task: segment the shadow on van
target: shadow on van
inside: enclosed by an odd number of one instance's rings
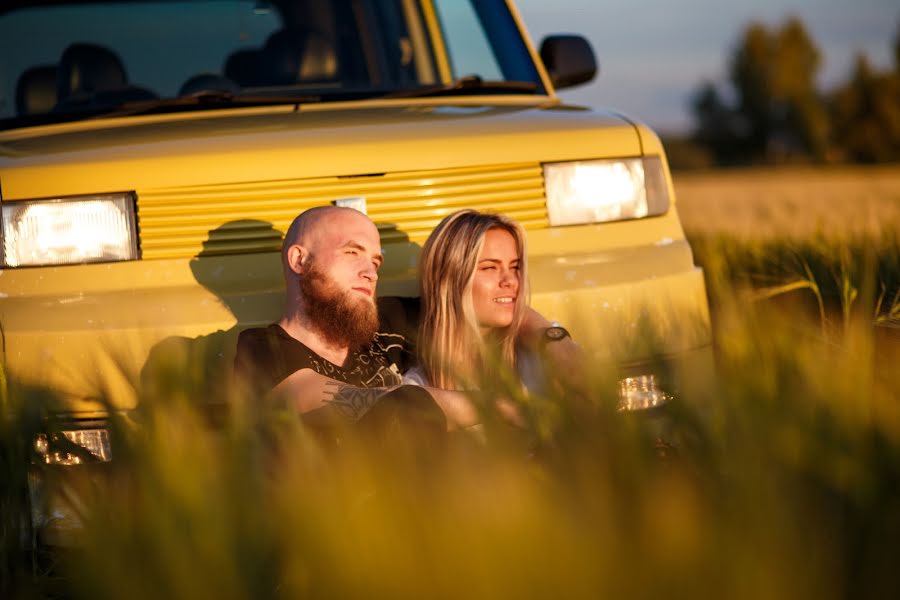
[[[140,371],[140,402],[173,402],[184,401],[212,407],[224,407],[231,392],[231,371],[238,334],[247,327],[276,320],[281,311],[283,290],[279,251],[283,233],[268,222],[245,219],[226,223],[210,231],[201,251],[190,261],[190,268],[196,281],[215,295],[219,302],[233,315],[235,322],[232,327],[196,337],[171,336],[154,345]],[[223,254],[222,246],[233,238],[235,229],[256,229],[254,237],[262,242],[259,252],[249,255],[253,263],[247,263],[248,255]],[[232,271],[239,268],[252,280],[238,287],[234,283],[240,275]],[[247,273],[247,264],[252,264],[253,270]]]

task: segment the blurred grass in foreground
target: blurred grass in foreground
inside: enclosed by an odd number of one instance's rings
[[[696,257],[705,267],[714,310],[719,375],[704,397],[685,398],[655,413],[614,413],[611,379],[598,375],[590,408],[559,397],[527,401],[528,427],[515,431],[487,417],[483,440],[460,432],[443,443],[406,430],[362,440],[346,435],[341,446],[324,450],[292,414],[258,414],[249,402],[234,398],[230,417],[222,427],[211,428],[192,399],[174,396],[148,399],[139,422],[114,420],[114,470],[86,496],[84,546],[63,558],[60,568],[71,596],[88,598],[248,598],[318,596],[812,598],[900,596],[900,371],[895,313],[900,251],[895,237],[854,244],[760,245],[713,238],[694,240]],[[16,432],[29,430],[21,421],[4,421],[2,477],[17,468]],[[41,399],[31,392],[8,399],[34,408]],[[879,324],[874,306],[885,285]],[[659,432],[672,447],[660,453]]]

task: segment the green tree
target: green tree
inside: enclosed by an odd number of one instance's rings
[[[748,27],[732,61],[731,78],[738,96],[737,110],[745,117],[749,125],[747,148],[752,155],[774,158],[784,154],[807,154],[818,160],[824,160],[827,150],[829,127],[827,110],[816,88],[816,76],[821,63],[821,54],[799,18],[792,17],[777,32],[770,32],[762,24],[754,23]]]
[[[715,85],[708,81],[703,83],[694,96],[691,104],[697,123],[692,141],[708,149],[719,163],[729,164],[742,161],[745,157],[746,135],[747,127],[736,112],[723,101]]]
[[[780,132],[795,139],[805,151],[818,161],[825,160],[828,148],[829,120],[825,103],[817,91],[815,79],[821,63],[821,54],[799,19],[793,17],[782,28],[773,39],[773,56],[771,62],[771,82],[776,106],[781,118],[776,127],[776,133]]]
[[[821,63],[821,54],[799,18],[791,18],[776,30],[770,31],[763,23],[751,23],[745,30],[732,55],[729,72],[736,99],[733,107],[724,106],[714,87],[705,82],[694,97],[693,108],[698,121],[697,140],[709,145],[721,162],[778,161],[793,157],[809,157],[823,162],[828,155],[830,127],[828,110],[816,87],[816,76]]]
[[[743,150],[751,156],[762,157],[765,153],[769,138],[774,127],[772,107],[774,103],[768,67],[771,55],[771,37],[765,26],[759,23],[753,23],[746,30],[733,58],[730,70],[731,80],[737,94],[738,101],[736,111],[746,121],[747,129],[743,141]]]
[[[874,70],[864,54],[858,54],[851,80],[835,92],[832,99],[832,110],[836,141],[847,159],[859,162],[884,162],[900,160],[900,65],[892,72],[879,73]],[[895,47],[900,48],[900,38]]]
[[[894,43],[894,58],[895,74],[900,75],[900,22],[898,22],[898,28]]]

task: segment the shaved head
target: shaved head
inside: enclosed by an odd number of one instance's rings
[[[297,216],[290,225],[284,239],[283,248],[295,244],[305,244],[320,222],[337,211],[346,210],[341,208],[332,206],[325,206],[321,207],[315,207],[307,210]]]
[[[310,253],[315,253],[319,244],[343,226],[352,223],[357,225],[363,223],[377,233],[377,229],[372,221],[364,214],[351,208],[332,206],[321,206],[308,209],[295,218],[286,232],[282,246],[282,260],[286,275],[290,269],[288,258],[288,251],[291,246],[298,245],[305,247]]]

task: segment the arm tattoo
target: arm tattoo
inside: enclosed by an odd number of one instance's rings
[[[328,381],[326,385],[324,403],[333,404],[340,413],[351,422],[357,422],[385,395],[398,388],[399,386],[372,388],[362,388],[353,386],[335,381]]]

